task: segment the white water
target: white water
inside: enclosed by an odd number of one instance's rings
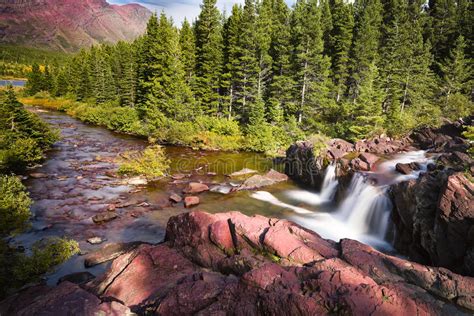
[[[336,164],[331,164],[326,168],[325,176],[321,190],[319,194],[304,190],[292,190],[285,193],[290,199],[301,202],[311,205],[319,205],[330,202],[334,199],[338,184],[336,177]]]
[[[392,204],[387,194],[389,185],[418,177],[421,172],[426,171],[427,165],[433,161],[426,157],[424,151],[417,151],[400,154],[378,165],[375,172],[359,173],[355,174],[347,190],[345,198],[329,212],[311,210],[283,202],[268,192],[261,191],[254,193],[252,197],[275,205],[294,210],[297,214],[293,215],[290,219],[317,232],[324,237],[336,240],[347,238],[356,239],[376,247],[392,248],[385,240],[389,224],[389,220]],[[333,201],[338,185],[336,177],[336,167],[332,165],[327,168],[320,194],[304,190],[293,190],[284,193],[285,197],[311,206],[327,205]],[[397,163],[411,163],[418,162],[421,168],[409,175],[401,175],[394,170]]]

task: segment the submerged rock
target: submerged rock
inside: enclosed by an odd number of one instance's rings
[[[387,255],[357,241],[345,239],[338,243],[323,239],[317,234],[289,221],[258,216],[249,217],[237,212],[210,214],[202,212],[193,212],[171,217],[167,226],[165,242],[158,245],[143,244],[124,253],[114,261],[107,273],[83,286],[88,292],[66,282],[53,289],[44,287],[34,292],[34,302],[45,302],[54,297],[52,307],[58,301],[69,302],[69,292],[64,290],[65,284],[82,293],[74,300],[73,312],[86,305],[90,308],[96,307],[96,302],[122,302],[113,308],[122,309],[127,306],[136,314],[176,315],[207,314],[270,315],[324,315],[336,313],[346,315],[467,315],[474,310],[474,279],[455,274],[445,269],[425,266]],[[23,314],[42,311],[29,305],[28,296],[22,293],[1,303],[0,310]],[[49,306],[35,305],[48,310]]]
[[[195,196],[186,196],[184,200],[184,204],[186,208],[190,208],[196,206],[200,204],[200,200],[199,197]]]
[[[190,183],[189,183],[187,187],[182,191],[187,194],[192,194],[201,193],[207,191],[209,191],[209,187],[205,184],[201,183],[194,182]]]
[[[62,277],[59,279],[58,284],[62,283],[67,281],[79,285],[84,284],[96,278],[95,277],[95,276],[89,272],[78,272],[76,273],[70,274]]]
[[[244,181],[244,183],[239,186],[237,190],[252,190],[271,185],[288,180],[288,176],[272,169],[264,175],[255,175],[251,177]]]
[[[108,211],[107,212],[103,212],[93,216],[92,219],[94,223],[98,224],[102,224],[113,220],[117,218],[118,217],[117,213]]]
[[[258,171],[252,169],[246,168],[243,169],[235,172],[234,172],[228,175],[229,177],[233,178],[247,176],[249,175],[258,173]]]
[[[175,203],[180,203],[182,201],[182,197],[180,195],[176,194],[172,194],[171,196],[170,194],[169,200]]]

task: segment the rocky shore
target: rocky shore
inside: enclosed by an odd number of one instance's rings
[[[157,245],[141,244],[119,256],[104,275],[80,285],[65,281],[53,288],[42,285],[28,288],[0,303],[0,315],[70,314],[93,315],[98,313],[121,315],[129,313],[166,315],[217,314],[255,315],[259,314],[314,315],[338,314],[345,315],[461,315],[474,312],[474,278],[458,275],[446,269],[426,266],[383,254],[357,241],[345,239],[338,243],[323,239],[317,234],[288,221],[257,216],[249,217],[237,212],[210,214],[197,211],[172,217],[167,225],[165,242]]]
[[[389,190],[393,208],[391,216],[395,232],[394,243],[395,248],[415,261],[425,264],[444,267],[464,275],[474,276],[474,185],[472,181],[474,174],[474,161],[467,153],[470,144],[462,135],[465,127],[472,124],[472,117],[461,121],[447,124],[438,129],[425,128],[414,132],[406,138],[399,140],[383,137],[362,141],[352,144],[340,139],[330,140],[327,144],[327,149],[315,156],[311,142],[300,142],[288,148],[286,162],[286,173],[294,180],[319,189],[323,180],[326,167],[330,164],[336,164],[336,175],[339,181],[337,197],[343,197],[354,174],[360,172],[376,171],[378,165],[392,154],[417,150],[425,150],[434,160],[417,178],[393,184]],[[396,165],[396,172],[405,175],[421,169],[417,163],[400,163]]]

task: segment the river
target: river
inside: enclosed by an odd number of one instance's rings
[[[0,82],[0,87],[10,85],[10,84],[14,87],[24,87],[26,84],[26,80],[16,79],[1,79]]]
[[[128,180],[113,175],[118,166],[116,159],[123,151],[143,149],[147,143],[143,140],[111,132],[103,128],[87,125],[63,113],[32,108],[45,121],[60,130],[62,137],[48,154],[44,164],[29,172],[44,174],[39,178],[29,177],[24,181],[34,202],[32,209],[34,215],[31,230],[12,239],[12,243],[28,249],[34,242],[49,236],[64,236],[78,240],[82,254],[99,249],[104,245],[90,245],[86,240],[97,236],[109,242],[125,242],[138,241],[156,243],[163,240],[167,221],[170,217],[187,211],[182,203],[172,204],[168,197],[174,193],[181,193],[189,181],[207,183],[213,192],[206,192],[200,195],[201,203],[196,209],[213,213],[234,210],[250,215],[256,214],[293,220],[306,227],[314,230],[326,238],[338,239],[348,237],[360,240],[386,251],[391,251],[390,245],[385,241],[389,214],[391,206],[385,194],[385,186],[374,187],[360,177],[354,179],[346,198],[339,206],[331,200],[337,185],[333,168],[328,168],[322,192],[313,192],[290,181],[267,187],[262,191],[242,191],[225,194],[221,193],[238,184],[237,180],[225,176],[246,167],[263,173],[273,168],[282,168],[263,155],[254,153],[211,152],[197,151],[182,147],[166,147],[166,153],[171,162],[170,175],[185,174],[187,178],[175,180],[170,177],[143,186],[131,185]],[[103,271],[108,264],[85,270],[82,256],[77,255],[46,277],[49,284],[55,284],[60,277],[73,272],[88,271],[97,275]],[[112,206],[120,217],[110,222],[99,225],[93,223],[91,217],[100,212],[106,211]],[[416,161],[427,160],[421,152],[408,157],[399,157],[393,161]],[[394,165],[389,162],[385,167],[389,169]]]

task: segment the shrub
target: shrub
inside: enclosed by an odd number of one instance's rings
[[[329,141],[329,137],[326,136],[322,134],[314,134],[308,137],[308,141],[313,145],[313,151],[314,157],[316,157],[320,156],[325,149],[327,149],[327,142]]]
[[[38,277],[47,272],[53,267],[66,261],[75,254],[79,253],[80,249],[78,243],[75,241],[70,239],[55,237],[51,237],[46,239],[38,241],[33,245],[31,257],[24,255],[19,257],[18,263],[14,269],[14,273],[17,279],[22,283]]]
[[[31,201],[25,187],[17,177],[0,175],[0,236],[4,236],[9,234],[12,232],[16,232],[24,228],[31,215],[30,210]]]
[[[199,130],[212,132],[218,135],[240,136],[241,134],[240,128],[238,122],[234,120],[230,120],[223,118],[205,116],[201,116],[196,119],[196,123]]]
[[[141,175],[152,178],[163,176],[169,167],[169,162],[162,147],[157,145],[147,147],[147,148],[141,152],[135,151],[125,152],[122,156],[122,162],[119,168],[119,173],[130,176]]]

